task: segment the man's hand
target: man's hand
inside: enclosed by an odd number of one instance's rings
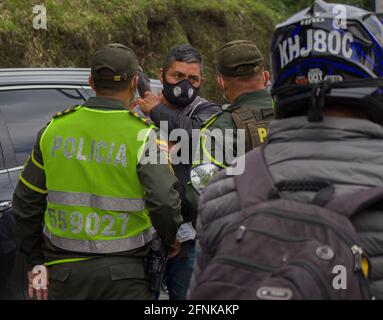
[[[172,258],[178,255],[180,251],[181,244],[177,239],[174,244],[170,246],[168,257],[168,258]]]
[[[151,110],[158,105],[162,103],[163,99],[162,93],[158,93],[158,95],[156,95],[151,92],[147,91],[146,93],[145,91],[145,98],[138,98],[137,101],[138,104],[142,110],[145,114],[150,115]]]
[[[37,300],[48,300],[48,291],[49,279],[48,270],[45,266],[39,265],[41,266],[35,266],[32,271],[28,271],[28,292],[30,299],[34,299],[35,295],[35,291],[36,293]]]

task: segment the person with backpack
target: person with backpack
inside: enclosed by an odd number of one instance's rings
[[[271,48],[271,60],[273,79],[272,94],[275,100],[276,120],[270,124],[267,144],[238,159],[237,165],[246,167],[243,174],[231,177],[225,170],[216,175],[201,195],[199,217],[197,223],[197,261],[188,295],[189,299],[383,299],[383,157],[383,71],[381,63],[383,56],[383,25],[374,14],[352,6],[342,6],[348,20],[339,22],[335,5],[318,0],[314,4],[276,27]]]
[[[229,103],[224,106],[222,110],[209,119],[202,125],[200,135],[200,144],[195,157],[186,194],[193,210],[193,219],[196,219],[199,194],[213,175],[220,170],[230,165],[235,158],[249,151],[265,142],[267,137],[267,128],[269,121],[273,118],[272,99],[267,89],[269,84],[270,74],[265,68],[264,57],[254,42],[243,40],[236,40],[229,42],[222,46],[217,55],[217,67],[218,71],[217,84],[225,99]],[[240,147],[237,141],[243,142],[243,148]],[[244,133],[241,137],[239,129]]]

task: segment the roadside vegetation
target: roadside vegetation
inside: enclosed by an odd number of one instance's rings
[[[255,41],[267,57],[271,38],[275,25],[296,11],[313,2],[305,0],[127,0],[0,0],[0,67],[88,67],[89,58],[95,50],[106,43],[119,42],[132,47],[136,52],[142,66],[150,77],[158,78],[158,72],[165,54],[172,46],[183,43],[190,43],[202,52],[205,62],[205,78],[204,93],[208,98],[220,99],[214,83],[215,67],[215,54],[222,44],[233,39],[247,39]],[[33,6],[37,4],[44,4],[47,10],[47,30],[35,30],[32,23],[35,16],[32,12]],[[370,6],[371,0],[338,1]]]

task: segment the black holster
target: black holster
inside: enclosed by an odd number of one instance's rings
[[[146,267],[147,273],[151,279],[151,288],[155,293],[159,293],[161,288],[162,281],[164,276],[166,266],[168,254],[168,248],[163,245],[160,238],[157,238],[152,241],[151,252],[150,256],[146,261]]]

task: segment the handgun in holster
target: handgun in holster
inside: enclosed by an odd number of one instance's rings
[[[151,278],[151,289],[156,293],[160,292],[162,282],[165,271],[168,254],[168,248],[163,245],[160,238],[156,238],[152,241],[151,250],[151,254],[147,262],[147,271]]]

